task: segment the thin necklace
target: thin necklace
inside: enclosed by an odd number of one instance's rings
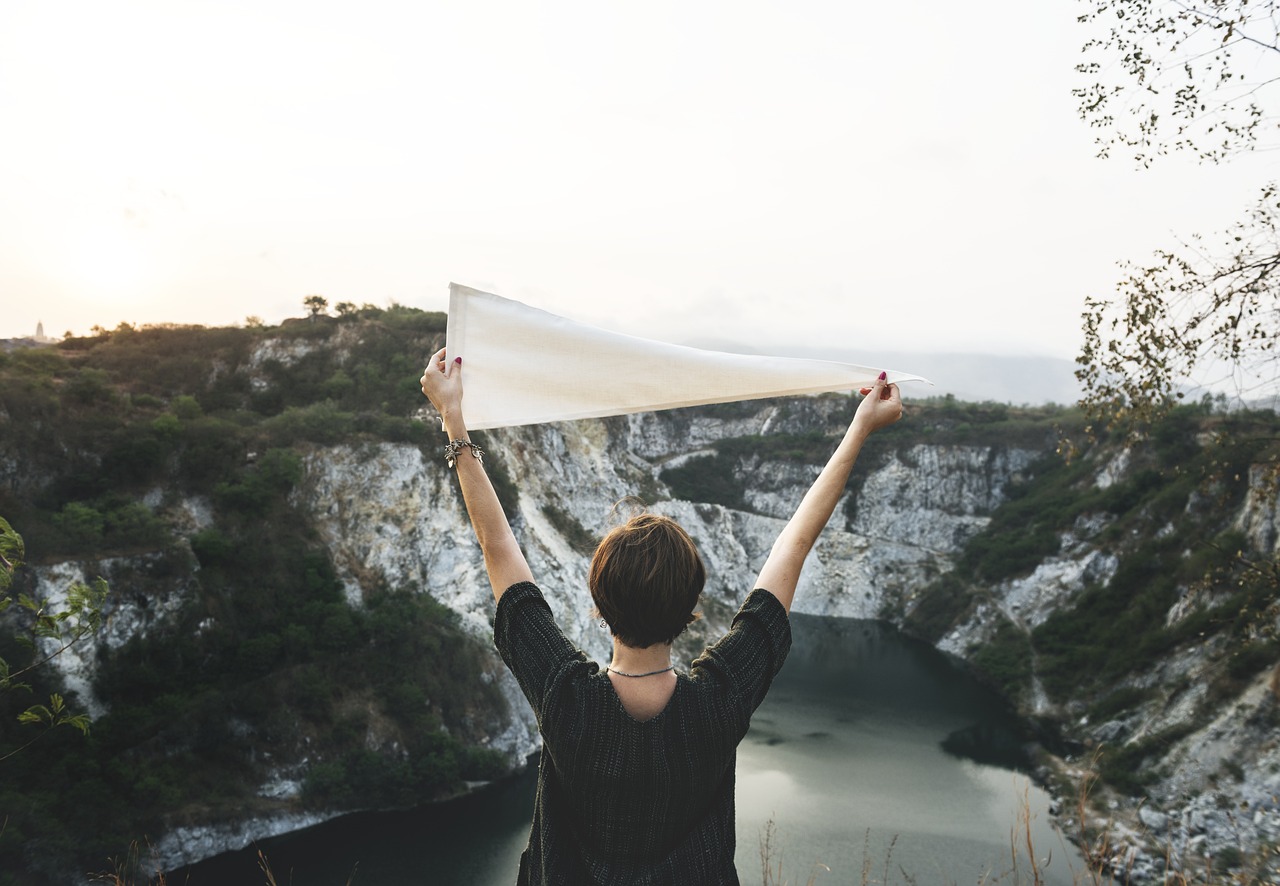
[[[651,676],[667,672],[673,670],[676,665],[672,664],[664,668],[643,673],[626,673],[613,668],[612,666],[606,666],[606,670],[623,677],[635,678]]]

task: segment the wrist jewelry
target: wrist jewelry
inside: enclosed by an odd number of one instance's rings
[[[483,463],[483,457],[484,453],[480,446],[468,440],[459,439],[449,442],[445,448],[445,458],[447,465],[450,469],[454,469],[459,453],[464,449],[470,449],[472,455],[478,462]]]

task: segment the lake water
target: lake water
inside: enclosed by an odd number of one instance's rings
[[[1025,851],[1020,851],[1021,876],[1010,873],[1011,832],[1019,825],[1021,808],[1029,811],[1036,855],[1054,859],[1042,876],[1046,886],[1070,886],[1069,860],[1079,870],[1078,856],[1048,823],[1048,797],[1018,771],[1021,743],[1016,722],[992,694],[972,681],[935,650],[874,622],[793,616],[793,650],[738,752],[738,873],[745,884],[762,880],[761,838],[772,821],[772,867],[779,882],[829,884],[858,884],[868,863],[871,882],[918,884],[1031,883]],[[458,884],[496,886],[512,884],[528,834],[535,784],[533,766],[520,776],[455,802],[407,812],[357,814],[260,844],[280,885],[308,886]],[[169,883],[191,886],[265,883],[255,850],[229,854],[170,875]],[[970,759],[947,753],[942,744],[960,738]]]

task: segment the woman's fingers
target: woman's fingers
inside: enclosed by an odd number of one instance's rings
[[[872,387],[866,387],[859,389],[865,398],[859,405],[857,412],[867,420],[873,430],[884,427],[897,421],[903,415],[898,384],[888,382],[883,372]]]
[[[424,394],[430,398],[430,393],[427,386],[434,382],[433,376],[433,372],[443,373],[445,370],[445,349],[441,348],[430,359],[420,379],[420,386]]]

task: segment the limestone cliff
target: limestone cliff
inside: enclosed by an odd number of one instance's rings
[[[1169,846],[1176,860],[1253,849],[1280,836],[1276,687],[1265,663],[1276,615],[1273,590],[1251,598],[1247,637],[1223,625],[1242,623],[1228,555],[1214,560],[1203,543],[1273,563],[1280,531],[1278,496],[1255,448],[1223,469],[1192,425],[1149,450],[1100,443],[1068,465],[1057,454],[1056,414],[1010,415],[1006,407],[949,402],[907,407],[907,419],[869,444],[835,516],[805,566],[794,608],[807,614],[888,620],[930,640],[996,682],[1065,754],[1046,761],[1045,778],[1081,777],[1093,748],[1121,759],[1142,778],[1104,795],[1123,828],[1122,850]],[[224,599],[236,559],[227,513],[237,508],[240,539],[265,521],[298,520],[302,547],[318,558],[316,588],[335,582],[349,611],[376,615],[388,593],[428,596],[455,615],[478,675],[472,697],[454,701],[403,695],[450,740],[498,751],[514,767],[538,746],[538,734],[520,694],[488,643],[495,606],[454,479],[443,463],[431,413],[408,395],[375,415],[355,411],[364,379],[354,353],[375,331],[307,329],[304,337],[235,341],[207,366],[200,396],[128,394],[156,457],[141,464],[121,449],[14,425],[0,441],[0,503],[40,510],[28,501],[84,499],[109,516],[98,538],[108,537],[122,495],[139,503],[166,528],[161,544],[117,543],[118,551],[40,558],[27,577],[26,591],[53,604],[70,581],[102,574],[112,585],[107,627],[93,642],[54,659],[68,690],[95,715],[119,705],[101,671],[144,638],[166,632],[208,656],[231,656],[264,701],[209,730],[230,737],[248,785],[243,815],[193,805],[166,817],[155,848],[168,867],[376,801],[305,791],[337,763],[323,732],[347,730],[370,756],[417,766],[405,725],[385,715],[388,700],[344,686],[312,714],[288,693],[317,684],[294,679],[317,655],[313,644],[378,646],[378,636],[347,624],[331,607],[318,615],[315,639],[289,633],[290,613],[271,613],[284,626],[245,649],[208,648],[208,637],[227,635],[238,616]],[[489,465],[534,573],[568,636],[598,660],[608,656],[608,638],[591,617],[585,582],[590,538],[608,527],[615,502],[632,495],[683,523],[699,545],[709,571],[702,618],[679,643],[686,660],[726,627],[783,524],[828,455],[853,411],[849,398],[826,395],[492,431],[483,436]],[[1127,658],[1073,646],[1072,629],[1115,603],[1116,623],[1152,606]],[[118,498],[59,491],[91,482],[58,474],[57,458],[87,460],[84,475],[132,471]],[[216,403],[257,436],[210,450],[210,436],[238,434],[232,420],[209,417]],[[80,511],[67,504],[51,521],[50,538],[69,537]],[[287,380],[316,379],[312,402],[289,406]],[[415,347],[428,353],[440,329],[417,325]],[[255,403],[270,414],[257,425],[244,417]],[[1147,853],[1135,869],[1153,870],[1161,853]],[[199,474],[200,458],[230,474]],[[1198,458],[1219,465],[1191,476]],[[197,735],[184,737],[184,753],[201,746]]]

